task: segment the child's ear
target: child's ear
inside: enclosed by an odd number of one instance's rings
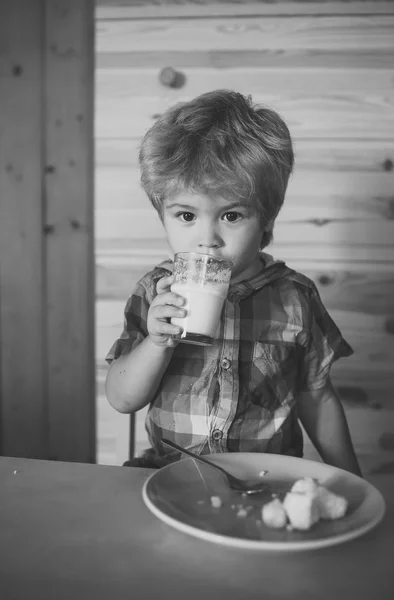
[[[271,223],[265,225],[262,234],[261,243],[260,248],[261,250],[268,246],[273,240],[273,233],[274,221],[269,222]]]
[[[274,219],[272,220],[264,226],[264,233],[272,233],[274,225],[274,221],[275,221]]]

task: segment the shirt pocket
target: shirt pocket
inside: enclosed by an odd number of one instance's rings
[[[269,410],[276,410],[279,406],[291,403],[295,396],[299,363],[300,352],[300,348],[296,342],[285,342],[281,340],[265,340],[254,343],[250,381],[251,401]]]

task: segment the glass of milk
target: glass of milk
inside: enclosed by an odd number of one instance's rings
[[[231,276],[232,262],[206,254],[192,253],[176,253],[174,259],[174,273],[175,280],[170,289],[186,299],[186,303],[183,308],[187,309],[187,315],[183,318],[172,318],[171,322],[183,328],[183,332],[177,337],[181,342],[206,346],[212,345],[218,325],[224,302],[227,296]]]

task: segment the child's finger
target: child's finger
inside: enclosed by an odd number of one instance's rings
[[[153,335],[159,336],[172,335],[176,336],[181,334],[183,330],[182,327],[161,321],[156,322],[156,326],[152,332]]]
[[[161,294],[169,290],[173,282],[174,284],[174,277],[175,276],[171,275],[170,276],[164,277],[158,280],[156,287],[157,293]]]
[[[184,306],[186,301],[184,297],[174,293],[175,292],[167,291],[157,295],[153,301],[151,307],[158,306],[167,305],[171,306],[180,307]]]
[[[183,318],[187,315],[187,311],[180,307],[175,306],[172,304],[156,304],[151,311],[151,316],[155,319],[163,320],[173,318],[171,317]]]

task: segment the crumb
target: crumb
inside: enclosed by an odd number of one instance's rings
[[[237,511],[236,516],[240,518],[245,518],[247,516],[248,512],[249,511],[245,508],[241,508]]]
[[[199,500],[198,499],[197,504],[201,504],[199,505],[204,504],[204,500]]]
[[[275,499],[270,502],[262,506],[262,519],[265,524],[270,527],[275,528],[281,528],[285,526],[287,522],[286,512],[282,503],[279,499]]]
[[[264,477],[267,472],[268,471],[263,470],[261,471],[260,471],[258,475],[260,476],[258,477]]]
[[[220,508],[222,505],[222,501],[220,497],[218,496],[211,496],[210,499],[212,507],[216,508]]]

